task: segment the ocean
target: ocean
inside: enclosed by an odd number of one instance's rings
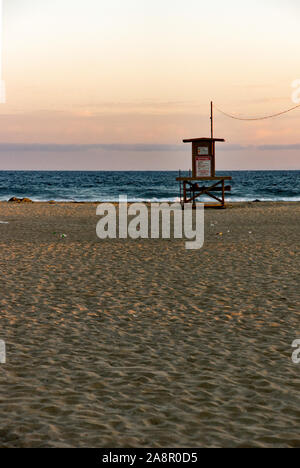
[[[127,195],[129,201],[179,201],[179,187],[176,181],[178,171],[141,171],[137,172],[131,171],[126,172],[80,171],[0,171],[0,200],[5,201],[14,196],[19,197],[27,197],[35,201],[47,201],[51,200],[60,201],[117,201],[120,195]],[[216,174],[232,176],[232,192],[227,195],[227,201],[252,201],[258,199],[262,201],[300,201],[300,171],[223,171]]]

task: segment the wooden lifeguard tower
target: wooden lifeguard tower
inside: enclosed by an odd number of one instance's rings
[[[226,181],[232,180],[231,176],[216,176],[215,146],[216,142],[225,142],[225,139],[213,138],[213,108],[211,103],[211,138],[195,138],[182,140],[185,143],[192,143],[192,171],[189,171],[189,176],[185,177],[181,177],[181,171],[179,171],[179,176],[176,180],[180,182],[180,201],[183,208],[185,203],[192,203],[195,207],[197,199],[204,195],[214,199],[214,203],[205,204],[205,206],[210,206],[222,208],[226,208],[225,201],[225,192],[231,191],[231,186],[225,185]]]

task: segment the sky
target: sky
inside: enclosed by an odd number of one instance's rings
[[[268,115],[295,106],[292,95],[300,101],[300,70],[299,63],[300,41],[299,22],[300,0],[225,0],[109,0],[2,0],[3,5],[1,57],[2,61],[1,79],[5,82],[6,102],[0,104],[0,169],[73,170],[165,170],[189,169],[191,165],[191,149],[181,139],[210,135],[210,101],[227,112],[247,117]],[[253,122],[244,122],[230,119],[215,111],[215,136],[227,140],[217,146],[217,170],[262,169],[300,169],[300,139],[299,132],[300,108],[279,118]]]

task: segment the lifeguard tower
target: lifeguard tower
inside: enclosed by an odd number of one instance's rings
[[[183,140],[183,143],[192,143],[192,169],[187,177],[182,177],[180,170],[179,177],[175,180],[179,181],[180,187],[180,201],[183,207],[187,203],[191,203],[196,207],[196,200],[205,195],[213,199],[214,203],[206,203],[205,206],[210,206],[222,208],[226,208],[225,201],[225,193],[231,190],[231,186],[225,185],[227,181],[233,180],[231,176],[216,176],[216,171],[215,150],[216,142],[225,142],[225,139],[213,138],[213,108],[211,104],[211,138],[195,138]]]

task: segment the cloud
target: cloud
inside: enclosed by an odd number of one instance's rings
[[[30,144],[26,143],[22,144],[6,143],[0,143],[0,152],[67,152],[65,153],[74,152],[95,151],[100,150],[104,151],[129,152],[173,152],[182,151],[185,149],[183,144],[174,145],[170,144],[150,144],[146,143],[134,144],[116,144],[118,143],[106,144],[103,143],[95,144]],[[218,151],[242,151],[246,150],[261,151],[300,151],[300,143],[297,144],[259,145],[242,145],[238,144],[228,145],[218,145]]]
[[[286,150],[300,150],[300,144],[288,144],[284,145],[261,145],[257,147],[257,149],[262,150],[271,150],[275,151]]]
[[[157,144],[86,144],[22,144],[4,143],[0,143],[0,152],[5,152],[12,151],[17,152],[21,151],[26,152],[74,152],[95,150],[116,151],[150,152],[163,151],[179,151],[183,149],[183,145]]]
[[[219,150],[228,151],[242,151],[246,150],[263,151],[279,151],[300,150],[300,143],[298,144],[294,144],[262,145],[227,145],[221,146],[220,145]]]

